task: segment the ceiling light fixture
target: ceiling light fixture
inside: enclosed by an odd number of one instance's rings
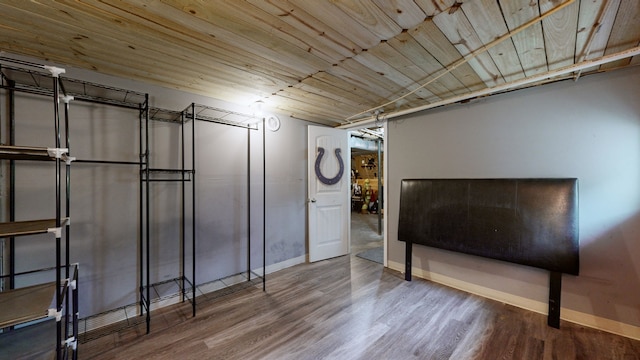
[[[253,103],[250,107],[252,115],[253,116],[257,118],[262,119],[264,115],[263,108],[265,103],[261,100],[257,100],[257,101]]]

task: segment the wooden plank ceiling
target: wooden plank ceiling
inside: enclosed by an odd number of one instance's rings
[[[305,0],[121,0],[67,0],[47,1],[3,0],[0,4],[0,50],[201,94],[248,106],[260,100],[276,111],[297,118],[330,125],[337,125],[371,116],[373,108],[382,106],[387,114],[518,80],[576,63],[640,46],[640,0],[343,0],[327,1]],[[608,70],[640,63],[638,56],[587,69],[590,72]],[[540,21],[531,21],[545,15],[551,14]]]

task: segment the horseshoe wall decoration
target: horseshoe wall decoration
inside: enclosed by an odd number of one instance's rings
[[[341,155],[341,149],[336,147],[335,154],[337,159],[339,163],[339,170],[336,176],[332,178],[328,178],[323,175],[320,168],[321,161],[326,149],[322,147],[318,147],[318,154],[316,158],[315,165],[315,173],[318,178],[322,183],[327,185],[331,185],[335,184],[340,181],[344,171],[344,164]]]

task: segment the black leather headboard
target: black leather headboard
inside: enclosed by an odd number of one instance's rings
[[[402,181],[401,191],[398,234],[398,240],[469,254],[516,263],[568,274],[578,275],[579,269],[578,212],[578,179],[555,179],[411,179]]]

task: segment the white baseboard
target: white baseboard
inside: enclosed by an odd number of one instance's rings
[[[286,260],[285,261],[269,265],[266,268],[266,273],[268,274],[294,266],[306,262],[307,254],[294,258]],[[251,271],[261,276],[263,268],[261,266],[260,268]]]
[[[474,284],[414,267],[412,267],[412,275],[424,279],[486,298],[518,307],[527,310],[543,314],[548,314],[548,304],[546,303],[499,291]],[[561,307],[561,319],[584,326],[608,332],[640,341],[640,327],[631,325],[585,313]],[[393,270],[404,272],[405,268],[404,263],[389,261],[387,266]]]

